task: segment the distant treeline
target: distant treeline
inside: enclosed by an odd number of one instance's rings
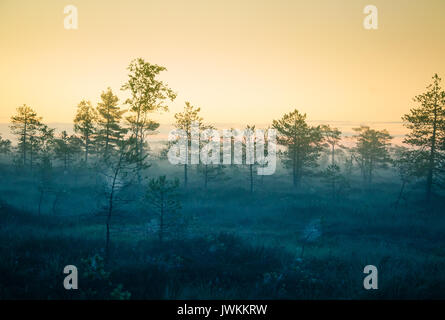
[[[145,137],[154,134],[160,125],[150,117],[155,112],[168,110],[168,103],[176,99],[176,93],[164,82],[158,79],[159,74],[167,69],[139,58],[132,61],[128,68],[128,79],[121,89],[128,92],[130,97],[120,104],[119,99],[109,87],[102,93],[96,107],[90,101],[82,100],[78,105],[74,121],[74,135],[63,131],[59,134],[43,123],[36,111],[26,104],[17,108],[16,114],[11,117],[11,133],[17,137],[18,144],[14,145],[8,140],[0,138],[0,154],[11,154],[14,165],[24,171],[47,171],[60,164],[65,171],[75,166],[92,167],[102,166],[114,172],[116,176],[132,165],[139,182],[143,177],[143,169],[147,167],[147,157],[150,151]],[[433,193],[442,189],[445,175],[445,92],[441,86],[441,78],[435,73],[425,92],[413,98],[415,105],[402,118],[404,124],[410,131],[403,140],[405,146],[391,146],[391,136],[387,130],[378,130],[365,126],[354,128],[354,146],[348,148],[342,144],[342,131],[327,125],[312,126],[307,123],[306,116],[295,109],[272,122],[270,128],[277,130],[277,143],[283,147],[278,155],[285,166],[290,169],[293,185],[298,188],[302,179],[317,167],[322,154],[329,155],[329,164],[320,173],[332,188],[333,197],[346,187],[346,179],[355,165],[359,168],[365,183],[372,183],[376,169],[392,166],[398,171],[402,182],[401,193],[406,184],[416,179],[425,179],[425,200],[430,201]],[[186,102],[183,112],[175,114],[175,127],[186,132],[190,144],[191,139],[191,123],[199,123],[200,131],[214,127],[205,123],[200,114],[200,109]],[[224,166],[199,164],[197,169],[203,174],[205,183],[225,170]],[[249,164],[250,188],[253,193],[253,167],[260,164]],[[184,164],[184,177],[183,185],[187,186],[189,164]],[[166,158],[168,143],[159,156]],[[251,124],[247,129],[255,129]]]

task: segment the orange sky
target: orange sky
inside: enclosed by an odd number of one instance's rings
[[[102,91],[109,85],[122,101],[125,96],[119,89],[126,80],[126,67],[133,58],[142,57],[150,62],[165,66],[169,70],[161,76],[179,94],[169,113],[154,117],[163,123],[172,123],[173,114],[181,110],[185,100],[201,107],[205,120],[215,123],[268,123],[295,108],[307,113],[311,120],[364,121],[399,121],[412,105],[412,97],[423,91],[435,72],[445,78],[445,0],[372,0],[339,0],[283,1],[244,0],[112,1],[86,0],[69,1],[61,0],[0,0],[0,122],[8,122],[16,107],[25,103],[33,107],[48,122],[71,122],[80,99],[89,99],[96,104]],[[363,8],[370,3],[379,8],[379,29],[371,32],[363,28]],[[63,7],[69,4],[76,5],[79,11],[79,29],[70,31],[63,28]]]

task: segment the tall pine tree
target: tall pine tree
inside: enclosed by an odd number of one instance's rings
[[[306,121],[306,114],[302,114],[297,110],[296,110],[284,115],[282,119],[273,121],[272,127],[277,130],[277,143],[288,148],[285,152],[281,153],[284,160],[285,165],[292,168],[292,178],[294,187],[298,187],[302,178],[308,171],[312,167],[317,166],[317,159],[319,158],[322,148],[321,143],[323,138],[320,126],[315,127],[309,126]]]
[[[30,107],[25,104],[22,106],[18,107],[16,115],[12,116],[11,119],[12,125],[10,126],[12,133],[18,136],[18,148],[21,154],[21,162],[25,167],[28,161],[27,157],[30,152],[32,154],[33,141],[35,140],[35,136],[41,123],[42,118],[38,116],[36,112]]]
[[[441,78],[436,74],[432,77],[433,81],[427,88],[426,92],[417,96],[413,99],[417,106],[411,109],[410,112],[402,117],[404,124],[410,131],[404,140],[405,143],[415,148],[417,155],[415,158],[416,164],[414,165],[423,167],[421,175],[425,177],[426,181],[425,189],[426,201],[430,202],[433,190],[433,185],[439,182],[445,161],[444,150],[445,152],[445,93],[441,86]]]
[[[96,111],[91,104],[91,102],[83,100],[79,103],[77,113],[74,120],[74,129],[76,133],[80,134],[82,140],[84,151],[84,159],[85,163],[88,163],[88,158],[92,148],[94,140],[94,135],[96,131],[97,112]]]
[[[98,103],[97,108],[97,133],[96,140],[97,146],[106,160],[108,158],[111,151],[116,150],[118,142],[125,133],[125,129],[121,125],[121,119],[126,110],[121,110],[118,104],[119,99],[113,93],[110,87],[107,90],[101,94],[101,102]]]

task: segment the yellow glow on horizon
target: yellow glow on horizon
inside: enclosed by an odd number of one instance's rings
[[[169,113],[153,116],[164,124],[172,122],[173,114],[182,110],[185,100],[200,107],[206,121],[214,123],[269,123],[295,108],[307,113],[311,120],[377,121],[396,121],[412,107],[412,97],[422,92],[435,72],[445,78],[445,0],[416,1],[412,0],[373,1],[379,10],[379,30],[367,31],[362,26],[364,6],[370,3],[361,0],[263,1],[246,0],[212,1],[207,0],[175,1],[122,1],[2,0],[0,4],[0,106],[0,122],[8,122],[16,107],[25,103],[31,106],[48,122],[71,122],[79,101],[85,98],[97,103],[101,92],[110,86],[122,101],[126,95],[119,90],[127,75],[126,67],[133,58],[141,57],[150,62],[165,66],[169,70],[161,77],[179,94]],[[79,13],[79,29],[70,31],[63,29],[63,7],[69,4],[77,6]]]

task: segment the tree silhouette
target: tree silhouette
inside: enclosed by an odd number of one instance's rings
[[[8,139],[3,139],[0,135],[0,154],[4,154],[5,155],[10,153],[11,151],[11,141]]]
[[[199,151],[200,162],[196,165],[197,173],[202,175],[204,184],[204,188],[207,189],[209,182],[216,180],[224,175],[224,167],[220,163],[221,158],[222,154],[221,143],[219,133],[215,132],[215,126],[207,124],[205,125],[201,125],[199,129],[200,132],[199,137]],[[212,135],[217,134],[217,139]]]
[[[106,168],[101,172],[105,181],[105,186],[106,216],[105,224],[106,228],[106,240],[105,249],[106,257],[105,259],[108,264],[110,256],[110,230],[113,216],[118,202],[126,201],[118,196],[123,193],[125,189],[132,185],[137,169],[138,158],[134,151],[133,145],[134,143],[132,136],[127,139],[121,140],[118,143],[118,149],[115,155],[107,158],[106,163]]]
[[[94,135],[96,131],[97,112],[92,106],[90,101],[82,100],[79,104],[77,108],[77,113],[74,119],[74,128],[75,132],[80,134],[83,143],[84,153],[84,159],[85,163],[88,163],[88,159],[94,139]]]
[[[397,198],[394,204],[395,209],[397,210],[400,202],[403,197],[404,192],[407,184],[411,182],[415,177],[421,175],[420,172],[424,171],[424,168],[416,166],[420,163],[415,159],[420,155],[415,151],[403,146],[395,146],[394,151],[395,158],[391,160],[394,167],[397,171],[399,175],[401,181],[401,185],[399,193]]]
[[[336,128],[332,128],[328,125],[322,125],[321,128],[324,139],[324,140],[329,147],[330,151],[331,163],[331,165],[335,165],[336,147],[339,148],[345,148],[340,144],[341,138],[341,132],[340,130]]]
[[[187,187],[188,179],[188,161],[191,149],[192,129],[192,124],[196,125],[198,130],[202,129],[203,123],[203,118],[199,116],[200,108],[192,106],[189,102],[185,102],[185,106],[183,112],[174,114],[176,122],[175,123],[175,128],[185,131],[187,141],[186,148],[186,157],[187,155],[186,161],[184,165],[184,186]]]
[[[255,154],[256,139],[255,132],[255,125],[247,125],[245,129],[242,143],[243,147],[243,163],[246,163],[249,171],[250,191],[252,194],[254,190],[254,174],[255,158],[254,154]]]
[[[330,164],[322,173],[322,178],[326,184],[330,187],[332,196],[333,199],[338,200],[345,192],[349,187],[349,183],[345,176],[342,173],[340,167],[336,164]]]
[[[11,141],[7,139],[3,139],[0,135],[0,155],[5,155],[5,156],[11,153]],[[2,172],[0,173],[3,173],[3,169]],[[2,166],[3,168],[3,165]]]
[[[308,168],[317,166],[317,159],[319,158],[322,147],[321,144],[323,137],[320,127],[311,127],[306,122],[306,114],[299,113],[297,109],[284,115],[282,119],[273,121],[272,127],[276,129],[278,134],[277,139],[278,144],[288,147],[286,151],[280,153],[284,160],[285,165],[292,168],[293,185],[296,187],[300,184],[302,178]]]
[[[119,141],[125,133],[126,129],[122,127],[120,123],[125,110],[121,110],[118,104],[119,98],[115,96],[109,87],[106,92],[102,92],[101,97],[101,102],[98,103],[97,108],[97,135],[96,140],[98,147],[104,158],[109,156],[110,151],[115,150]]]
[[[56,130],[53,128],[49,128],[47,125],[43,124],[39,127],[38,146],[38,157],[41,162],[50,162],[51,164],[54,155],[55,139],[54,135]]]
[[[79,138],[74,135],[69,135],[65,130],[61,132],[58,138],[54,139],[54,146],[55,158],[61,160],[63,163],[64,171],[68,170],[69,166],[73,162],[76,155],[81,153],[81,142]]]
[[[445,150],[445,91],[440,87],[441,79],[436,73],[433,77],[433,82],[427,88],[426,92],[416,96],[413,100],[418,105],[410,110],[410,112],[402,117],[405,126],[412,131],[405,136],[404,143],[414,147],[418,154],[415,158],[418,166],[424,167],[424,176],[426,179],[426,201],[430,203],[433,185],[436,184],[443,167],[445,158],[443,153]]]
[[[135,146],[134,146],[136,154],[139,158],[139,162],[138,176],[140,181],[140,172],[143,166],[144,152],[144,141],[146,134],[154,131],[159,127],[158,123],[150,119],[150,114],[156,111],[168,111],[167,100],[172,101],[176,98],[176,94],[169,88],[167,84],[162,81],[158,80],[158,76],[162,71],[166,71],[166,68],[161,66],[144,61],[141,57],[132,61],[128,67],[129,73],[127,82],[122,86],[122,90],[128,90],[131,96],[124,102],[130,106],[129,112],[131,113],[126,119],[129,124],[131,133],[134,137]]]
[[[146,198],[152,210],[158,215],[159,221],[159,228],[158,233],[159,241],[162,242],[166,231],[171,224],[166,220],[166,215],[174,215],[181,207],[180,203],[177,199],[176,191],[179,186],[179,180],[177,179],[171,181],[167,180],[165,175],[159,177],[156,179],[152,178],[149,182]]]
[[[216,180],[224,175],[224,167],[220,165],[212,164],[207,164],[201,163],[197,165],[197,172],[202,175],[204,184],[204,188],[207,189],[208,187],[209,182],[212,181]]]
[[[46,193],[55,191],[55,189],[53,185],[54,181],[53,167],[52,162],[54,154],[54,135],[55,129],[51,128],[44,124],[39,124],[38,131],[34,138],[33,154],[35,155],[35,160],[37,160],[37,189],[39,193],[38,210],[38,214],[41,215],[41,208],[44,197]]]
[[[356,146],[351,150],[353,155],[361,170],[364,181],[369,184],[372,183],[372,179],[375,171],[378,168],[385,168],[391,162],[388,147],[392,138],[386,130],[382,130],[380,131],[372,129],[367,126],[360,126],[362,127],[352,129],[358,134],[353,137],[356,141]]]
[[[11,121],[12,125],[10,126],[12,133],[18,136],[19,143],[18,144],[18,148],[22,156],[22,165],[26,167],[27,161],[27,155],[29,150],[32,155],[32,144],[34,140],[34,137],[39,126],[41,121],[41,119],[33,109],[25,104],[17,108],[17,114],[11,117]],[[31,164],[32,167],[32,161]]]

